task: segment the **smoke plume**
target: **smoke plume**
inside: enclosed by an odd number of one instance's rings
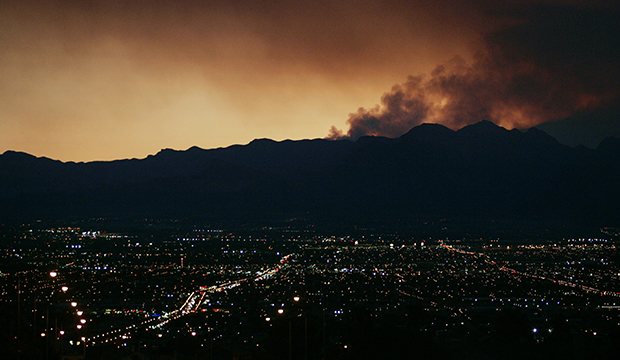
[[[500,14],[505,24],[483,36],[483,46],[470,64],[458,56],[438,66],[429,74],[421,76],[409,76],[403,84],[396,85],[382,96],[380,105],[373,108],[361,108],[350,114],[346,133],[332,126],[327,138],[358,138],[365,135],[398,137],[413,127],[423,123],[440,123],[454,130],[485,119],[507,128],[527,128],[543,123],[603,109],[614,106],[620,99],[620,12],[616,9],[603,8],[591,9],[546,6],[515,9]]]

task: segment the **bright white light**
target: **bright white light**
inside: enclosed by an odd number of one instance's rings
[[[81,319],[80,322],[81,324],[85,324],[86,322],[86,320],[85,319]]]
[[[284,310],[282,309],[278,309],[278,313],[281,314],[285,313],[284,312]]]
[[[66,286],[64,286],[60,289],[64,292],[66,292],[68,289],[68,287]]]
[[[80,325],[79,323],[76,327],[78,328],[76,329],[81,329],[82,327],[81,323]]]
[[[296,296],[292,299],[297,302],[298,301],[300,300],[300,297],[298,296]]]
[[[76,307],[77,306],[77,302],[74,301],[69,304],[73,307]]]
[[[57,276],[58,275],[57,272],[53,271],[51,271],[49,275],[53,278]]]
[[[77,315],[80,316],[83,314],[83,311],[77,311]]]

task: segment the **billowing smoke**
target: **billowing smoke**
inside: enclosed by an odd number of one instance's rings
[[[507,128],[525,128],[575,115],[596,111],[617,105],[620,99],[620,10],[605,8],[592,9],[556,7],[529,7],[501,14],[507,24],[483,36],[483,47],[470,65],[457,56],[444,64],[439,65],[429,74],[422,76],[409,76],[403,84],[395,86],[381,97],[381,104],[369,109],[361,108],[346,120],[350,127],[346,133],[333,126],[327,138],[347,138],[356,139],[364,135],[396,137],[425,122],[439,123],[454,129],[486,119]]]

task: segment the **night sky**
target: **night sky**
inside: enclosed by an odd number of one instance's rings
[[[17,150],[61,160],[84,161],[144,157],[165,148],[186,149],[195,145],[206,149],[251,141],[255,138],[288,139],[358,137],[364,135],[398,136],[424,122],[440,123],[454,129],[486,119],[508,128],[526,128],[537,125],[567,144],[594,146],[606,135],[620,136],[620,5],[615,1],[349,1],[187,1],[86,1],[82,0],[28,1],[7,0],[0,4],[0,151]]]

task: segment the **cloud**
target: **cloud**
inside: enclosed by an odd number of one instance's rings
[[[596,111],[613,106],[620,100],[620,35],[620,13],[617,8],[589,8],[546,5],[514,8],[496,14],[504,24],[483,35],[482,45],[471,64],[458,56],[438,66],[429,74],[422,76],[409,76],[403,84],[397,85],[382,96],[380,105],[370,109],[362,108],[350,114],[347,122],[349,129],[345,132],[332,126],[328,138],[348,137],[354,139],[364,135],[395,137],[424,122],[440,123],[454,129],[486,119],[508,128],[525,128],[565,118],[575,114]]]
[[[248,142],[254,138],[296,139],[322,136],[325,128],[359,105],[369,103],[393,82],[412,68],[428,69],[467,42],[476,33],[475,18],[471,4],[457,10],[466,21],[442,21],[453,14],[436,7],[434,0],[407,1],[367,0],[322,1],[222,0],[131,1],[121,0],[67,1],[55,0],[7,0],[0,3],[0,105],[4,113],[0,125],[0,152],[13,149],[65,160],[94,160],[144,156],[165,147],[187,148],[193,145],[215,147]],[[91,134],[97,134],[99,141],[92,141]]]

